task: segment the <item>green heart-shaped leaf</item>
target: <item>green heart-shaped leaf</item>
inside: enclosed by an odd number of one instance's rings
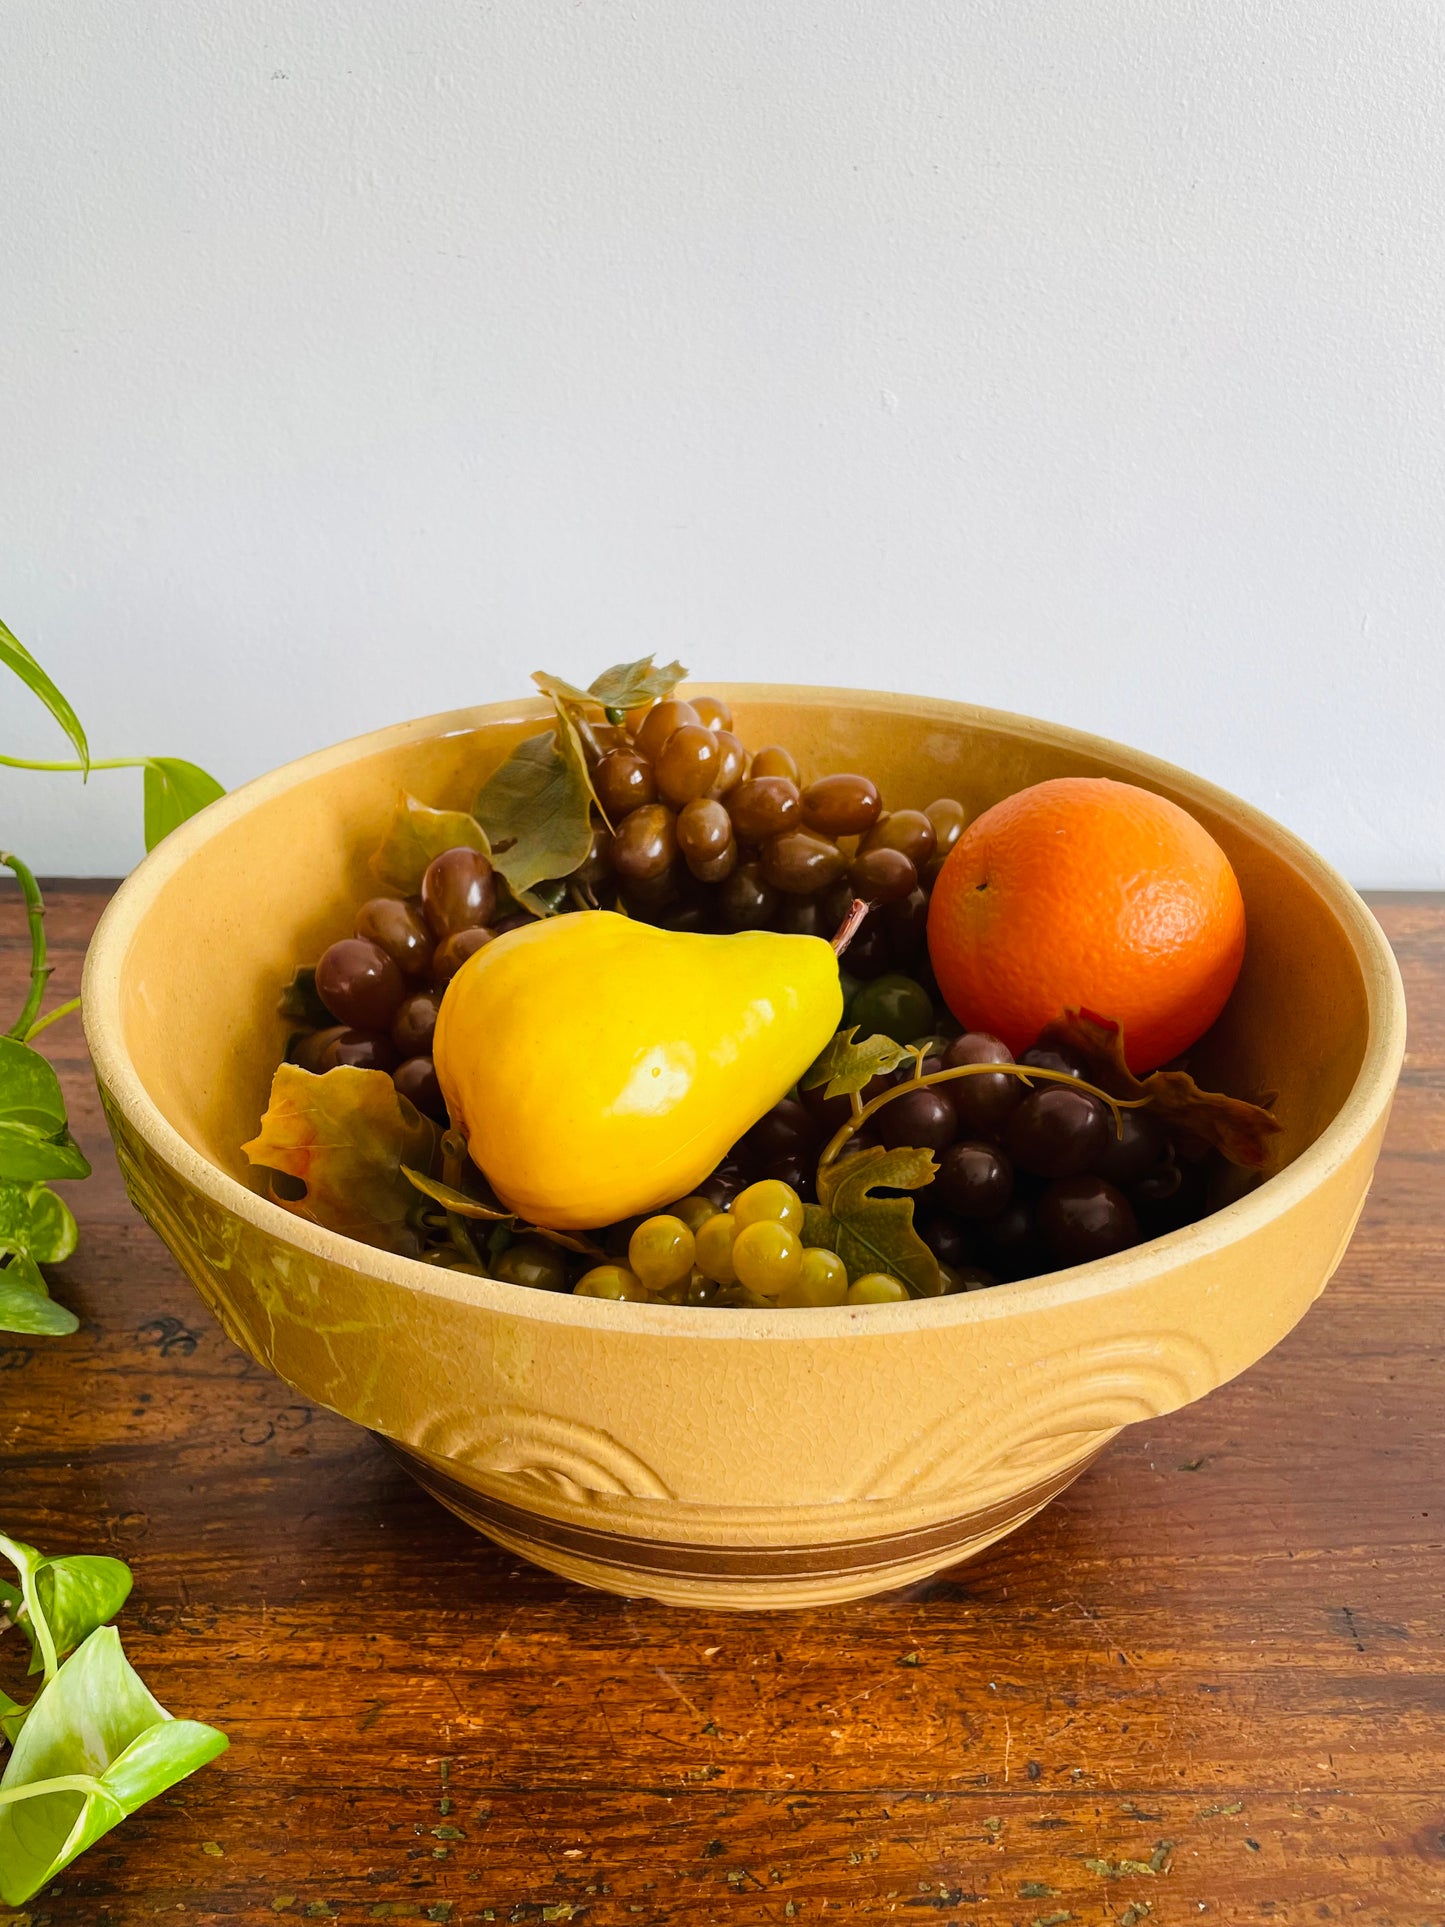
[[[23,1252],[11,1257],[0,1270],[0,1330],[38,1335],[67,1335],[77,1330],[79,1322],[75,1314],[51,1299],[45,1279],[33,1259]]]
[[[26,1254],[39,1264],[60,1263],[75,1251],[78,1234],[74,1216],[61,1198],[42,1183],[23,1185],[0,1180],[0,1253]]]
[[[151,850],[176,827],[225,794],[224,787],[198,765],[179,759],[159,757],[145,759],[143,780],[144,834],[147,851]]]

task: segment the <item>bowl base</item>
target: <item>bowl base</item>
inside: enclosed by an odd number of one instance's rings
[[[383,1441],[427,1493],[469,1525],[513,1553],[568,1580],[630,1598],[648,1598],[667,1605],[743,1611],[793,1610],[862,1598],[901,1589],[969,1559],[1028,1521],[1087,1469],[1103,1447],[1099,1445],[1001,1505],[965,1511],[924,1528],[852,1540],[799,1545],[711,1544],[639,1537],[604,1528],[555,1519],[480,1492],[392,1440]]]

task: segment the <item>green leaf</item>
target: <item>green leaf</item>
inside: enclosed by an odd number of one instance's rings
[[[655,669],[653,655],[632,662],[616,665],[605,671],[585,690],[545,672],[533,672],[533,682],[554,700],[619,709],[630,709],[667,696],[689,673],[678,661]]]
[[[0,1690],[0,1737],[12,1745],[24,1721],[27,1709]]]
[[[882,1270],[901,1280],[915,1297],[939,1295],[942,1283],[937,1260],[913,1227],[913,1199],[876,1196],[880,1190],[913,1190],[931,1182],[938,1168],[930,1151],[911,1148],[885,1150],[875,1147],[841,1159],[819,1173],[819,1198],[837,1222],[836,1247],[851,1280],[870,1272]]]
[[[800,1080],[800,1088],[810,1089],[826,1084],[825,1097],[830,1099],[860,1091],[876,1076],[894,1070],[909,1058],[911,1052],[888,1036],[877,1034],[855,1043],[857,1025],[835,1034]]]
[[[115,1618],[132,1589],[130,1569],[121,1561],[102,1555],[66,1555],[42,1559],[32,1567],[32,1581],[39,1595],[40,1610],[51,1632],[57,1655],[64,1656],[83,1642],[93,1630]],[[23,1590],[18,1582],[0,1581],[0,1606],[31,1643],[31,1675],[44,1669],[40,1645],[23,1602]]]
[[[23,1904],[70,1862],[142,1804],[160,1794],[226,1748],[226,1736],[197,1722],[174,1720],[150,1694],[124,1656],[115,1628],[102,1627],[91,1633],[34,1701],[0,1782],[0,1899],[12,1906]]]
[[[90,752],[85,733],[70,704],[33,656],[4,623],[0,620],[0,663],[11,669],[42,702],[58,723],[75,749],[85,771],[90,769]]]
[[[407,1181],[418,1191],[442,1206],[446,1210],[467,1219],[511,1223],[516,1215],[495,1204],[487,1203],[412,1168],[403,1165],[403,1173]]]
[[[321,998],[316,988],[316,973],[313,967],[297,967],[292,979],[283,989],[277,1007],[279,1016],[317,1028],[331,1027],[336,1021]]]
[[[166,835],[226,793],[213,777],[193,763],[174,758],[147,758],[144,765],[143,791],[144,809],[144,834],[147,851],[153,850]]]
[[[805,1248],[823,1248],[837,1252],[838,1223],[824,1206],[804,1203],[802,1241]]]
[[[40,1264],[60,1263],[75,1251],[78,1234],[74,1216],[61,1198],[42,1183],[23,1185],[0,1180],[0,1254],[25,1254]]]
[[[39,1052],[14,1037],[0,1036],[0,1179],[27,1181],[85,1177],[91,1168],[67,1130],[65,1103],[55,1071]]]
[[[45,1279],[32,1258],[21,1252],[12,1256],[0,1271],[0,1331],[52,1336],[67,1335],[77,1330],[79,1322],[76,1315],[50,1298]]]
[[[438,1138],[437,1128],[403,1097],[385,1072],[342,1067],[318,1075],[283,1062],[274,1075],[269,1103],[257,1137],[241,1148],[253,1164],[297,1178],[306,1188],[301,1199],[272,1198],[294,1214],[358,1240],[410,1256],[420,1244],[406,1218],[415,1198],[403,1167],[426,1168],[432,1163]]]
[[[584,762],[572,730],[550,730],[521,742],[485,785],[476,800],[475,813],[489,839],[493,863],[515,893],[525,891],[538,882],[568,875],[586,858],[591,842],[591,791]]]
[[[405,896],[417,893],[430,861],[450,848],[465,847],[488,856],[492,855],[487,836],[475,817],[463,811],[432,809],[403,789],[399,791],[396,811],[384,840],[372,858],[372,866],[379,879]]]

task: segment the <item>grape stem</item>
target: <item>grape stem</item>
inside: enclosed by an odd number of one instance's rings
[[[872,906],[860,898],[855,897],[847,913],[831,941],[831,945],[836,955],[841,957],[858,931]]]
[[[973,1075],[1003,1072],[1019,1077],[1032,1086],[1035,1080],[1064,1084],[1102,1101],[1113,1111],[1116,1136],[1122,1136],[1122,1111],[1144,1108],[1153,1100],[1149,1097],[1121,1101],[1100,1088],[1070,1074],[1043,1068],[1011,1064],[970,1064],[950,1067],[923,1074],[924,1051],[908,1046],[914,1061],[913,1078],[896,1084],[864,1104],[856,1091],[850,1094],[854,1112],[829,1141],[819,1160],[817,1175],[820,1192],[825,1172],[832,1167],[850,1137],[884,1105],[914,1090]]]

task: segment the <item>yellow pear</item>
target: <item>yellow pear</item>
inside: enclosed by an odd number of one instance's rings
[[[713,1170],[736,1140],[786,1093],[834,1034],[843,1010],[837,958],[824,939],[758,931],[719,936],[666,931],[607,911],[566,914],[507,932],[471,956],[447,988],[435,1033],[433,1059],[454,1127],[464,1135],[472,1158],[507,1208],[534,1223],[554,1228],[595,1228],[683,1197]]]

